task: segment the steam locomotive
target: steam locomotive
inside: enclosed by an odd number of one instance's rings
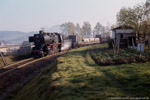
[[[71,45],[71,41],[67,40],[65,40],[64,35],[57,33],[48,33],[43,31],[39,31],[39,34],[34,34],[34,36],[29,37],[29,42],[34,43],[34,47],[32,48],[31,53],[34,57],[41,57],[56,53],[66,49],[67,47],[67,49],[71,47],[72,43]]]

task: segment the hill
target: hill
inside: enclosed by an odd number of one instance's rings
[[[0,31],[0,41],[3,40],[7,41],[5,42],[14,43],[19,43],[23,41],[27,41],[29,36],[33,35],[33,34],[37,32],[31,32],[27,33],[18,31]]]

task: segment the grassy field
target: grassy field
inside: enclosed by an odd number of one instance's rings
[[[107,45],[103,44],[105,45],[99,45],[84,47],[77,49],[72,50],[68,53],[63,56],[58,58],[53,64],[47,66],[47,68],[45,69],[35,77],[23,87],[18,89],[11,94],[6,100],[108,100],[112,98],[110,97],[150,97],[150,62],[125,64],[109,66],[103,66],[97,65],[90,55],[93,50],[100,48],[107,48]]]

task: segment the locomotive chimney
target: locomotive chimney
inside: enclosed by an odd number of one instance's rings
[[[45,32],[42,30],[40,30],[39,33],[42,34]]]

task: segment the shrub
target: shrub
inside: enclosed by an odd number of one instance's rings
[[[109,48],[113,48],[113,47],[112,43],[115,41],[112,39],[111,38],[108,42],[108,46]]]
[[[147,61],[150,61],[150,54],[149,52],[145,53],[147,52],[142,53],[138,52],[134,49],[122,49],[118,50],[120,51],[118,55],[114,55],[113,52],[113,50],[111,49],[104,49],[106,50],[101,50],[93,51],[89,52],[93,55],[91,56],[94,61],[98,64],[103,66],[112,65],[124,64],[135,63],[143,63]]]

